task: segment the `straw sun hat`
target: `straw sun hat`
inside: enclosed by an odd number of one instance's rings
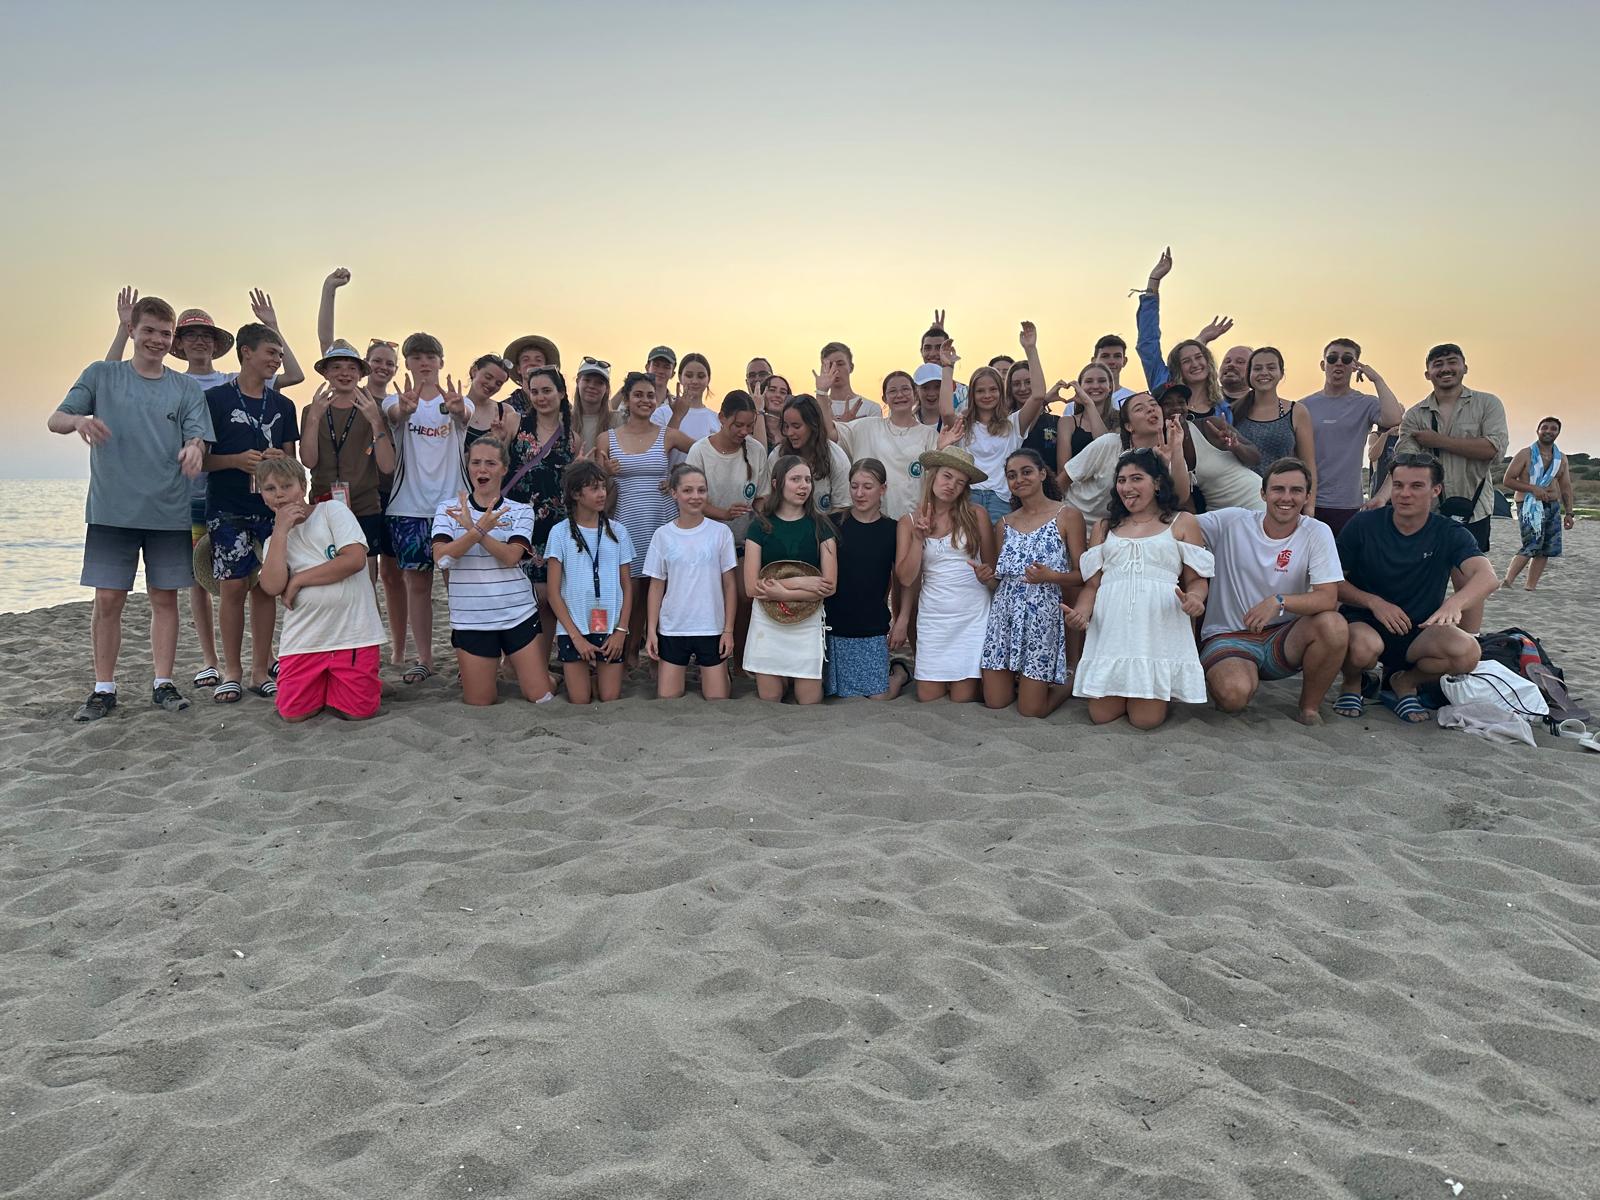
[[[193,573],[198,584],[214,597],[220,597],[220,584],[215,578],[213,570],[212,541],[211,533],[207,532],[194,544],[192,560]],[[247,588],[253,588],[258,581],[263,550],[263,545],[259,540],[252,539],[257,561],[257,565],[248,578]]]
[[[759,600],[766,615],[777,624],[797,624],[810,618],[822,604],[820,597],[801,601]],[[760,570],[759,579],[764,580],[783,581],[796,578],[815,578],[821,575],[819,568],[803,562],[792,560],[778,560],[763,565]]]
[[[948,467],[964,473],[970,482],[975,484],[986,481],[989,477],[987,473],[977,467],[971,454],[966,450],[958,446],[951,446],[945,449],[925,452],[918,457],[918,463],[924,473],[929,473],[943,467]]]

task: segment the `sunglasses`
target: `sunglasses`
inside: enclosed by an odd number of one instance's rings
[[[1328,365],[1350,365],[1355,363],[1356,359],[1354,355],[1348,352],[1340,354],[1334,354],[1330,353],[1325,356],[1325,363]]]
[[[398,350],[399,346],[398,342],[387,340],[374,338],[369,340],[369,351],[378,346],[386,346],[393,350]]]
[[[609,370],[611,366],[609,362],[589,356],[583,356],[582,361],[583,365],[598,367],[605,370]]]

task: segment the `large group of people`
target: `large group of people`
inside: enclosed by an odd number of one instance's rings
[[[188,591],[201,668],[192,681],[222,705],[267,696],[285,720],[378,713],[382,649],[413,687],[434,676],[434,574],[443,574],[462,700],[493,704],[505,674],[531,703],[613,701],[648,659],[658,697],[729,698],[741,673],[761,700],[950,698],[1043,718],[1078,697],[1095,723],[1162,724],[1173,701],[1243,711],[1262,682],[1301,676],[1297,718],[1315,724],[1336,681],[1332,713],[1357,717],[1376,695],[1404,722],[1426,718],[1425,685],[1476,664],[1483,602],[1527,567],[1533,588],[1573,520],[1571,483],[1551,416],[1504,474],[1521,501],[1521,548],[1503,580],[1488,564],[1491,471],[1509,444],[1501,400],[1466,386],[1466,353],[1443,343],[1423,355],[1429,393],[1408,410],[1349,337],[1325,344],[1315,393],[1291,400],[1284,356],[1272,346],[1212,348],[1233,326],[1224,316],[1162,353],[1159,290],[1173,263],[1164,252],[1138,299],[1136,350],[1147,388],[1126,385],[1127,342],[1107,333],[1070,380],[1048,381],[1035,325],[1021,321],[1016,349],[966,373],[941,310],[917,342],[921,362],[883,378],[877,400],[857,392],[849,345],[824,344],[805,392],[760,355],[747,362],[742,387],[715,393],[708,358],[655,345],[632,372],[586,355],[568,380],[555,341],[529,334],[448,374],[443,344],[425,331],[394,340],[336,338],[336,299],[351,273],[336,269],[322,286],[313,395],[298,407],[285,394],[305,380],[266,294],[251,293],[254,320],[230,334],[204,312],[123,290],[111,352],[85,369],[48,422],[91,446],[82,584],[93,589],[94,688],[74,718],[89,722],[113,712],[124,605],[142,558],[151,604],[152,704],[171,713],[190,706],[175,679],[180,591]],[[1370,448],[1381,445],[1382,466],[1363,479]],[[232,349],[237,371],[215,365]]]

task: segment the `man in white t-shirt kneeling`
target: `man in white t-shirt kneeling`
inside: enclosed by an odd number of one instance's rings
[[[1338,611],[1338,588],[1343,572],[1334,536],[1323,522],[1300,515],[1310,495],[1310,471],[1299,459],[1283,458],[1270,465],[1261,484],[1266,512],[1237,508],[1212,509],[1196,518],[1217,562],[1203,620],[1200,655],[1211,699],[1222,712],[1239,713],[1247,707],[1261,683],[1303,673],[1297,720],[1306,725],[1321,724],[1320,705],[1345,660],[1350,628]]]

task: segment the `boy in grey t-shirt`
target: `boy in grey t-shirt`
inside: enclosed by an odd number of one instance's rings
[[[1378,373],[1360,361],[1361,348],[1356,342],[1341,338],[1330,342],[1324,349],[1322,364],[1325,378],[1323,389],[1301,401],[1311,419],[1314,433],[1317,477],[1316,516],[1330,526],[1336,536],[1363,506],[1362,463],[1368,437],[1373,428],[1391,429],[1399,425],[1404,408]],[[1353,391],[1352,381],[1369,381],[1377,392],[1376,396]]]
[[[79,435],[91,448],[83,584],[95,589],[92,629],[96,685],[73,719],[87,722],[107,716],[116,703],[115,667],[120,648],[122,612],[142,554],[152,610],[151,639],[155,673],[151,702],[168,712],[189,707],[172,682],[178,624],[177,589],[193,584],[189,534],[189,482],[201,469],[205,443],[214,436],[202,389],[194,382],[162,365],[172,341],[176,315],[167,302],[148,296],[132,306],[131,319],[134,352],[130,362],[96,362],[87,367],[47,423],[51,433]]]

